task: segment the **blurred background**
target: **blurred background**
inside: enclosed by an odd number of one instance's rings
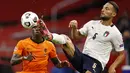
[[[108,0],[1,0],[0,5],[0,10],[1,8],[0,15],[0,73],[14,73],[17,71],[21,71],[22,69],[22,65],[17,65],[12,67],[9,62],[13,51],[15,46],[20,39],[23,39],[30,36],[31,35],[30,30],[25,29],[21,26],[21,22],[20,22],[22,14],[27,11],[32,11],[38,14],[39,17],[42,18],[51,32],[63,33],[69,36],[70,36],[70,30],[68,27],[69,22],[74,19],[78,21],[79,25],[79,27],[81,27],[87,22],[92,19],[97,20],[95,19],[99,19],[100,13],[100,11],[102,7]],[[119,14],[115,17],[114,21],[113,21],[118,28],[121,32],[123,36],[124,44],[125,42],[126,57],[122,64],[117,68],[117,73],[127,73],[123,70],[128,70],[130,69],[129,64],[130,66],[130,59],[129,61],[130,55],[130,22],[129,15],[130,11],[129,4],[130,1],[128,0],[112,0],[115,1],[119,6]],[[65,72],[64,69],[60,69],[56,69],[51,62],[50,62],[48,66],[49,72],[51,73],[76,73],[74,72],[69,72],[69,70],[68,68],[68,72]],[[107,70],[112,62],[114,61],[118,54],[113,51],[111,54],[111,58],[104,72],[105,73],[107,73]],[[65,60],[66,58],[63,52],[59,46],[57,45],[56,44],[57,50],[57,52],[60,59]],[[81,52],[84,44],[85,38],[81,39],[83,40],[77,41],[73,40],[73,42],[80,48]],[[74,71],[73,67],[72,68]],[[130,72],[126,72],[129,73],[130,73]]]

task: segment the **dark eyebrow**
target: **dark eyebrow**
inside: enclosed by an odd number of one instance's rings
[[[109,7],[104,7],[107,8],[109,9]]]

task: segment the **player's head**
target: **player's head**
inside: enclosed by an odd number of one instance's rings
[[[118,5],[113,1],[110,1],[106,3],[103,7],[101,11],[100,19],[101,18],[103,20],[107,20],[111,19],[116,16],[117,12],[118,14],[119,9]]]
[[[42,37],[41,29],[40,25],[36,25],[38,26],[34,26],[32,29],[32,36],[35,37]]]

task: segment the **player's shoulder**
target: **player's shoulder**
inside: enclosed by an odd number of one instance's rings
[[[120,34],[121,33],[118,28],[114,25],[113,28],[114,33]]]
[[[100,22],[102,20],[91,20],[88,22],[95,23]]]
[[[30,38],[24,38],[26,39],[22,39],[17,42],[20,43],[25,43],[26,45],[26,42],[30,41]]]
[[[86,23],[87,24],[94,25],[98,23],[99,22],[101,21],[99,20],[91,20]]]
[[[90,20],[90,22],[100,22],[102,20]]]
[[[122,35],[118,28],[114,25],[115,26],[113,26],[111,31],[113,31],[113,34],[116,36],[122,36]]]
[[[47,40],[45,40],[45,43],[49,45],[54,45],[51,41]]]
[[[46,40],[44,42],[48,47],[53,48],[56,46],[50,41]]]

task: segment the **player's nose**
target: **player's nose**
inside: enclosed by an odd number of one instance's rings
[[[104,8],[102,8],[101,13],[105,12],[104,11]]]

